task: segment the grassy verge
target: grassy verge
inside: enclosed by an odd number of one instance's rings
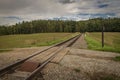
[[[79,68],[75,68],[74,71],[78,73],[80,72],[80,69]]]
[[[7,49],[9,50],[5,49],[0,49],[0,53],[5,52],[12,51],[12,49]]]
[[[115,44],[115,42],[111,43],[113,44],[111,45],[109,45],[109,40],[105,42],[108,42],[106,43],[105,44],[104,48],[100,47],[102,46],[101,43],[100,39],[101,39],[99,34],[100,34],[99,32],[97,36],[96,34],[93,38],[93,35],[88,33],[87,32],[85,39],[87,41],[88,47],[89,49],[96,50],[105,51],[116,52],[120,53],[120,48],[116,46],[118,46],[119,46],[119,44]],[[118,43],[120,41],[117,40],[116,42]],[[111,40],[113,39],[115,38],[111,38]],[[113,45],[115,45],[115,46],[111,46]],[[92,35],[92,36],[91,37],[91,35]]]
[[[60,42],[70,38],[74,36],[78,35],[78,33],[39,33],[37,34],[26,34],[16,35],[12,35],[0,36],[0,49],[9,49],[10,47],[10,49],[14,48],[18,48],[31,47],[45,46],[49,46]]]
[[[64,41],[73,37],[79,34],[77,33],[73,33],[75,34],[71,34],[58,39],[54,39],[50,41],[48,41],[41,43],[36,44],[35,46],[50,46],[57,43]]]
[[[120,56],[115,56],[117,57],[113,58],[114,61],[120,61]]]

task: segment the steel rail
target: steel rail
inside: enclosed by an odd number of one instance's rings
[[[46,51],[56,46],[59,46],[73,39],[78,36],[80,35],[77,35],[67,40],[54,45],[47,48],[41,51],[38,51],[34,53],[34,54],[29,56],[24,59],[21,60],[9,65],[4,67],[1,69],[0,70],[0,76],[1,76],[7,73],[15,67],[21,64],[31,58],[35,56],[40,54],[41,53]]]
[[[54,52],[54,54],[42,63],[41,64],[38,68],[33,71],[29,76],[24,79],[25,80],[32,80],[32,79],[35,75],[37,73],[46,65],[54,58],[57,54],[58,53],[64,49],[65,48],[72,45],[81,35],[78,36],[74,39],[73,37],[73,41],[68,44],[68,45],[60,47],[57,51]]]

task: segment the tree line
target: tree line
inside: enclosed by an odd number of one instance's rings
[[[106,32],[120,32],[120,18],[109,18],[105,19],[101,18],[94,18],[96,19],[91,19],[84,21],[80,21],[64,20],[36,20],[28,22],[26,20],[26,22],[24,21],[20,23],[16,23],[15,25],[7,26],[0,26],[0,35],[4,35],[19,34],[24,34],[39,33],[54,32],[100,32],[103,26],[104,26]]]

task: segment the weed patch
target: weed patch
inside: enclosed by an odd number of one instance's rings
[[[0,49],[0,53],[4,52],[13,51],[9,49],[8,50],[6,49]]]
[[[113,58],[114,61],[120,61],[120,56],[115,56],[117,57]]]
[[[80,69],[79,68],[75,68],[74,71],[76,72],[80,72]]]

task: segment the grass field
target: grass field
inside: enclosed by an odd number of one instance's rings
[[[41,33],[37,34],[26,34],[16,35],[12,35],[0,36],[0,48],[2,52],[3,50],[2,49],[17,48],[30,47],[43,46],[47,46],[60,42],[69,38],[78,34],[79,33],[73,33],[75,34],[71,33]]]
[[[118,32],[105,32],[104,36],[105,34],[104,38],[105,42],[105,45],[103,49],[101,46],[101,33],[99,32],[94,32],[92,33],[86,33],[86,37],[85,38],[88,44],[88,48],[91,49],[98,50],[107,51],[116,52],[120,53],[120,33]]]

